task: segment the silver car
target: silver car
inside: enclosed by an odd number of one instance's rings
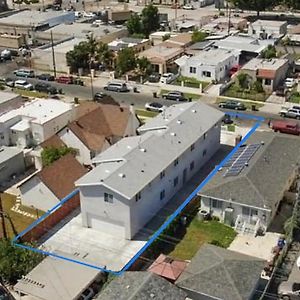
[[[278,288],[278,294],[280,298],[280,299],[287,300],[299,300],[300,298],[300,283],[296,283],[291,281],[285,281],[281,283]]]

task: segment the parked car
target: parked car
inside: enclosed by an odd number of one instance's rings
[[[88,18],[92,18],[96,17],[96,14],[92,12],[83,12],[83,17]]]
[[[95,294],[92,288],[88,288],[80,295],[79,300],[88,300],[92,299],[92,298]]]
[[[278,297],[279,295],[280,299],[287,300],[299,300],[300,296],[300,283],[298,283],[290,281],[284,281],[279,285],[278,290]]]
[[[5,85],[9,87],[12,87],[13,88],[15,84],[15,81],[14,80],[10,78],[6,78],[5,81]]]
[[[156,102],[151,102],[153,103],[146,103],[145,105],[145,109],[149,111],[158,112],[163,112],[165,110],[165,106],[160,103]]]
[[[275,132],[288,133],[286,134],[300,135],[300,127],[298,123],[296,122],[284,121],[280,120],[276,120],[271,122],[271,127]]]
[[[300,110],[298,109],[293,108],[285,109],[287,108],[282,108],[280,112],[280,114],[282,117],[293,118],[300,120]]]
[[[154,73],[150,75],[148,81],[154,83],[159,82],[160,78],[160,74],[158,73]]]
[[[34,78],[35,76],[34,71],[32,70],[22,69],[18,69],[20,70],[15,70],[14,73],[16,76],[21,77],[30,78]]]
[[[102,92],[99,92],[95,93],[94,97],[94,101],[98,102],[102,102],[101,101],[106,95],[106,94]]]
[[[35,85],[35,90],[39,92],[42,92],[53,95],[58,93],[58,90],[54,87],[46,83],[40,82]]]
[[[54,81],[55,80],[54,76],[50,74],[44,74],[46,73],[38,75],[35,77],[40,80],[50,81]]]
[[[280,88],[279,86],[275,92],[276,96],[284,97],[287,93],[286,94],[286,90],[285,87],[281,86]]]
[[[237,101],[231,100],[224,102],[220,102],[219,105],[220,108],[223,108],[237,110],[246,110],[246,106],[242,103]]]
[[[2,286],[0,286],[0,300],[10,300],[14,299],[7,289]]]
[[[228,125],[233,123],[233,121],[230,115],[225,114],[222,120],[223,124],[227,124]]]
[[[108,83],[105,87],[104,85],[104,89],[109,91],[122,92],[128,92],[129,90],[126,84],[127,83]]]
[[[0,59],[3,61],[10,60],[12,56],[11,51],[6,49],[5,48],[2,52],[1,50]]]
[[[58,76],[60,77],[56,78],[56,80],[58,83],[69,84],[73,84],[73,77],[71,76],[61,75],[63,76]]]
[[[195,9],[194,6],[191,5],[191,4],[187,4],[182,7],[184,10],[194,10]]]
[[[169,100],[182,101],[186,101],[187,99],[185,98],[183,93],[179,91],[172,91],[162,95],[163,98]]]
[[[32,84],[28,82],[25,80],[17,80],[16,82],[15,80],[14,87],[17,88],[25,90],[32,90],[34,89]]]
[[[285,82],[285,86],[288,88],[291,88],[295,86],[297,82],[296,83],[296,79],[292,78],[286,78]]]
[[[79,78],[73,78],[73,84],[77,85],[84,86],[84,84],[83,80],[82,80]]]
[[[161,76],[160,81],[160,82],[164,84],[168,84],[175,80],[176,79],[176,75],[175,75],[172,73],[165,73]]]

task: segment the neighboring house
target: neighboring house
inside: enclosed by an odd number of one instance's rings
[[[22,149],[28,147],[39,144],[53,135],[68,124],[68,122],[73,121],[73,105],[61,101],[52,99],[36,99],[6,113],[0,116],[0,145],[15,145]]]
[[[87,165],[91,165],[94,157],[124,137],[136,135],[136,131],[140,124],[138,119],[131,107],[122,107],[115,105],[99,105],[96,108],[85,114],[76,120],[67,125],[67,127],[61,130],[58,135],[63,142],[69,147],[76,149],[77,153],[77,158],[80,163]]]
[[[167,31],[156,31],[158,32],[151,33],[149,36],[149,38],[153,46],[155,46],[163,42],[166,37],[173,37],[177,35],[177,33],[175,33]]]
[[[250,76],[252,82],[257,80],[261,82],[263,88],[266,93],[271,93],[284,83],[287,73],[289,67],[289,63],[288,59],[279,59],[275,58],[269,59],[254,58],[244,65],[240,71],[240,73],[244,73]]]
[[[185,269],[188,264],[188,262],[186,261],[175,259],[167,256],[163,254],[160,254],[158,258],[154,261],[148,269],[148,271],[158,275],[164,278],[173,283],[175,282]]]
[[[0,12],[2,12],[8,10],[8,8],[7,1],[5,0],[0,0]]]
[[[174,47],[175,48],[181,47],[179,48],[186,48],[192,44],[192,34],[190,33],[180,33],[175,36],[171,37],[159,45],[161,46],[165,46],[170,48]]]
[[[220,145],[220,129],[223,113],[199,102],[171,106],[163,113],[150,120],[139,129],[140,136],[124,138],[96,157],[93,161],[96,165],[94,169],[77,181],[76,185],[80,190],[80,197],[83,226],[105,231],[125,239],[132,239],[135,235],[171,198],[213,155],[218,149]]]
[[[21,293],[30,296],[30,299],[35,299],[52,300],[56,299],[65,300],[84,299],[79,296],[95,281],[99,282],[102,280],[103,276],[98,270],[67,261],[48,256],[41,261],[35,268],[26,275],[22,277],[14,287],[14,289],[17,293]],[[66,256],[66,254],[64,253],[57,252],[58,255]]]
[[[23,151],[15,147],[11,147],[1,146],[0,149],[0,188],[2,184],[3,185],[4,185],[5,181],[9,181],[12,177],[17,175],[25,171],[25,167]]]
[[[143,39],[135,38],[126,37],[118,39],[117,39],[107,44],[109,49],[113,51],[117,52],[126,48],[132,48],[135,53],[140,53],[138,52],[144,51],[150,48],[151,47],[151,43],[149,39]]]
[[[23,98],[18,94],[17,94],[10,92],[6,92],[0,91],[0,116],[9,111],[13,109],[19,108],[25,102]]]
[[[219,49],[212,49],[205,51],[201,52],[199,55],[187,58],[185,64],[181,65],[180,70],[181,75],[188,77],[192,77],[202,81],[218,82],[225,79],[229,74],[230,69],[234,66],[239,64],[239,58],[240,52],[236,51],[225,50]]]
[[[266,230],[276,213],[279,205],[284,196],[285,192],[289,190],[296,177],[299,172],[300,154],[299,149],[300,145],[300,141],[298,137],[291,136],[269,132],[257,132],[250,137],[245,146],[240,148],[230,161],[215,175],[199,193],[201,197],[201,209],[210,213],[211,215],[219,217],[222,221],[229,225],[234,226],[237,231],[244,233],[255,233],[260,229]]]
[[[113,9],[111,8],[107,10],[107,16],[109,21],[112,21],[118,24],[123,23],[128,20],[131,16],[132,15],[132,11],[128,9],[128,7],[125,3],[124,7],[118,9],[114,8]]]
[[[205,51],[212,47],[212,45],[215,43],[212,41],[206,40],[204,41],[195,43],[188,47],[185,52],[186,52],[187,55],[191,56],[195,56],[202,53],[202,51]]]
[[[182,56],[184,53],[184,49],[178,46],[179,47],[174,47],[174,45],[171,46],[167,45],[163,45],[157,44],[159,45],[154,46],[149,49],[144,51],[139,54],[139,57],[146,57],[150,62],[153,67],[153,71],[161,74],[172,71],[172,70],[176,69],[175,60]]]
[[[106,286],[100,293],[96,299],[99,300],[117,300],[115,299],[124,300],[147,300],[151,299],[160,300],[165,300],[169,299],[176,300],[186,300],[186,293],[171,283],[164,279],[156,275],[149,272],[142,271],[138,272],[129,271],[124,273],[120,276],[117,277]]]
[[[217,300],[215,299],[230,300],[236,299],[243,300],[256,300],[255,293],[260,283],[260,276],[266,262],[257,258],[212,245],[204,244],[193,258],[185,270],[176,282],[177,286],[186,292],[189,299],[198,300]]]
[[[74,158],[72,154],[67,154],[51,164],[50,166],[45,167],[39,172],[35,174],[19,186],[21,197],[21,201],[23,205],[45,211],[49,210],[57,204],[62,199],[75,189],[74,182],[83,175],[87,173],[87,170]]]
[[[250,23],[248,27],[248,34],[256,37],[262,39],[268,39],[279,38],[283,36],[287,33],[287,22],[285,21],[264,20],[258,20],[253,23]]]
[[[200,23],[198,20],[190,19],[184,19],[180,20],[176,20],[174,26],[175,24],[176,31],[183,33],[184,32],[191,32],[194,30],[198,29],[200,25]],[[173,23],[175,22],[173,21],[172,21]]]
[[[0,47],[3,48],[18,49],[26,43],[25,35],[18,36],[18,35],[1,34],[0,37]]]

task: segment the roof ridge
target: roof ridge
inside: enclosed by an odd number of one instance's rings
[[[134,298],[141,290],[144,286],[144,284],[152,277],[150,276],[154,276],[154,274],[149,272],[145,272],[144,274],[146,275],[144,279],[142,281],[139,286],[132,294],[128,299],[129,300],[134,300]]]
[[[264,207],[269,208],[268,205],[267,206],[264,198],[261,194],[260,192],[256,187],[252,181],[247,175],[246,178],[247,180],[251,186],[260,197],[262,201]]]

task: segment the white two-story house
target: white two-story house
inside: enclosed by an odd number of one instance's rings
[[[158,116],[150,120],[137,131],[142,135],[138,136],[125,138],[94,158],[96,168],[78,180],[75,184],[80,190],[81,209],[83,226],[93,228],[119,236],[126,239],[133,239],[135,235],[171,198],[212,156],[218,149],[220,145],[220,129],[223,113],[199,102],[171,106]]]

